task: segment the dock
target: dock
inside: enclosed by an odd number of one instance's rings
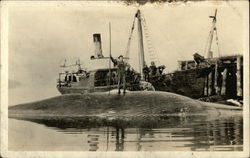
[[[241,55],[236,55],[234,56],[226,56],[215,58],[209,58],[205,59],[205,63],[209,63],[209,65],[207,69],[202,72],[198,72],[197,69],[200,66],[193,60],[179,61],[179,67],[178,71],[189,71],[191,70],[196,71],[196,74],[201,76],[196,76],[197,78],[201,78],[200,85],[202,90],[202,94],[197,94],[202,97],[206,97],[211,96],[218,95],[222,96],[226,98],[239,99],[243,99],[243,56]]]

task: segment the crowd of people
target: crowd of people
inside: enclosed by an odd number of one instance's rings
[[[125,89],[128,88],[132,90],[140,83],[141,76],[140,74],[135,72],[134,70],[128,63],[124,62],[123,57],[122,55],[118,57],[118,60],[115,59],[111,57],[111,59],[114,64],[118,69],[117,70],[117,74],[113,74],[111,77],[111,85],[116,79],[118,86],[118,93],[120,93],[120,89],[123,88],[123,92],[125,93]],[[153,83],[161,80],[163,72],[165,68],[165,65],[156,67],[155,62],[151,62],[151,64],[149,67],[145,64],[143,71],[144,80],[147,82]]]
[[[165,66],[164,65],[160,66],[157,67],[155,64],[156,63],[152,61],[150,67],[148,67],[145,63],[144,69],[143,67],[143,72],[145,79],[145,81],[149,82],[153,82],[160,77],[161,77],[165,68]]]

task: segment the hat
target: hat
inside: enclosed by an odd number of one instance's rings
[[[123,55],[121,55],[117,58],[123,57]]]

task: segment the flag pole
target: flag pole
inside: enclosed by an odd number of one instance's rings
[[[109,84],[109,94],[110,96],[111,84],[111,24],[109,21],[109,80],[108,78],[109,82],[108,81]]]

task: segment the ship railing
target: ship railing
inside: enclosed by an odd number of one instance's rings
[[[109,82],[109,78],[101,79],[95,79],[95,86],[104,86],[113,85],[117,85],[118,83],[117,77],[113,78],[111,78]],[[129,85],[133,86],[134,85],[138,85],[139,81],[139,77],[133,78],[132,78],[128,76],[126,76],[126,84]]]
[[[65,83],[74,82],[79,82],[79,78],[82,77],[87,77],[85,78],[89,77],[89,74],[85,72],[84,73],[76,72],[72,72],[70,73],[66,72],[64,73],[59,73],[59,77],[57,82],[58,84],[62,83],[61,84]],[[68,79],[64,78],[68,76],[69,77]],[[62,80],[62,76],[64,77]]]

